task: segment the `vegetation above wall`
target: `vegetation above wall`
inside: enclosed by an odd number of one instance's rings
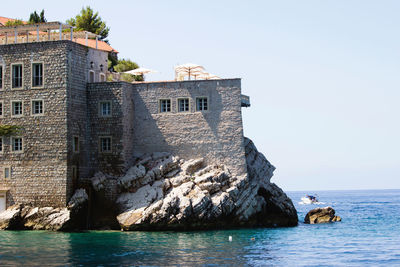
[[[124,73],[122,73],[131,70],[133,70],[139,68],[139,65],[136,63],[128,59],[120,59],[122,60],[118,60],[116,65],[114,66],[113,67],[114,71],[121,73],[121,80],[124,81],[128,82],[139,81],[143,81],[143,76],[139,75],[135,75]]]
[[[108,41],[104,39],[106,39],[109,33],[110,29],[98,14],[98,12],[95,12],[88,6],[84,8],[83,7],[79,14],[76,15],[75,18],[72,18],[66,21],[66,23],[77,28],[75,29],[79,31],[81,30],[85,30],[96,34],[101,36],[99,40]]]
[[[30,14],[30,17],[28,23],[31,24],[39,23],[43,23],[47,22],[47,20],[44,15],[44,8],[40,13],[39,15],[35,10],[34,12]]]
[[[5,26],[14,26],[23,25],[24,23],[21,19],[18,19],[14,20],[10,20],[5,23]]]

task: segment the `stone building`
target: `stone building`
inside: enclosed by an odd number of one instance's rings
[[[185,81],[141,82],[131,83],[106,81],[108,53],[116,53],[95,46],[76,41],[76,32],[65,33],[64,29],[69,27],[58,22],[14,27],[0,27],[0,125],[21,125],[21,132],[16,136],[0,136],[0,210],[15,203],[27,203],[37,206],[63,207],[67,204],[75,189],[84,181],[99,171],[106,173],[121,174],[131,165],[135,157],[152,152],[170,152],[184,158],[204,157],[206,161],[224,164],[236,175],[245,175],[247,171],[244,151],[241,107],[247,105],[241,93],[241,79],[228,79]],[[46,31],[44,38],[40,33]]]

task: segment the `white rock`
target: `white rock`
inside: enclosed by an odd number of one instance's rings
[[[188,175],[192,174],[198,170],[198,169],[202,167],[204,163],[204,159],[203,158],[199,158],[197,159],[192,159],[187,161],[183,164],[181,168],[182,168],[183,172]]]
[[[104,189],[105,186],[104,183],[106,179],[106,177],[103,173],[99,172],[95,174],[93,178],[91,178],[92,185],[95,191],[99,191],[103,189]]]
[[[85,189],[80,188],[82,189],[77,189],[74,194],[71,198],[68,204],[68,207],[71,208],[75,207],[80,205],[88,200],[88,196],[85,190]]]
[[[119,181],[120,185],[127,189],[131,187],[133,182],[141,178],[146,174],[146,170],[144,166],[140,164],[139,164],[130,168],[126,174],[124,176],[120,177],[118,181]]]

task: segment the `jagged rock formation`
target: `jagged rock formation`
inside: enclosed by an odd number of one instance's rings
[[[331,207],[326,207],[322,208],[316,208],[309,211],[305,217],[305,218],[304,222],[308,224],[328,223],[341,221],[341,217],[339,216],[335,216],[335,210]]]
[[[18,204],[10,207],[0,214],[0,229],[69,230],[86,229],[88,216],[91,216],[92,228],[115,229],[115,224],[124,230],[181,230],[268,226],[295,226],[298,222],[297,213],[291,201],[281,189],[269,181],[275,169],[262,154],[258,152],[252,141],[245,138],[245,149],[247,165],[247,174],[240,176],[235,176],[224,166],[216,164],[207,165],[202,158],[183,160],[168,153],[160,152],[145,156],[137,160],[135,165],[128,170],[124,176],[118,177],[97,173],[91,180],[93,191],[91,195],[91,203],[88,203],[88,195],[84,189],[77,190],[66,208],[55,208],[47,207],[41,208]]]
[[[282,190],[270,181],[274,168],[255,147],[252,141],[246,138],[245,143],[246,158],[248,167],[248,175],[239,177],[232,176],[228,169],[220,165],[206,165],[202,158],[185,161],[166,153],[155,153],[141,159],[123,176],[117,179],[121,193],[116,200],[119,212],[117,219],[122,229],[127,230],[154,229],[174,229],[178,230],[193,229],[264,226],[296,226],[298,221],[297,213],[291,201]],[[107,183],[111,179],[106,179],[104,175],[98,174],[92,179],[94,189],[101,190],[108,187]]]
[[[17,204],[10,207],[6,210],[0,213],[0,230],[16,230],[20,229],[35,230],[47,230],[60,231],[81,229],[85,227],[84,222],[86,219],[86,209],[88,197],[84,189],[78,189],[73,196],[66,208],[58,208],[46,207],[40,208],[27,205]]]

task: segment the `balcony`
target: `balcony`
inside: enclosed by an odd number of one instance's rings
[[[241,97],[241,107],[250,107],[250,97],[242,94]]]

